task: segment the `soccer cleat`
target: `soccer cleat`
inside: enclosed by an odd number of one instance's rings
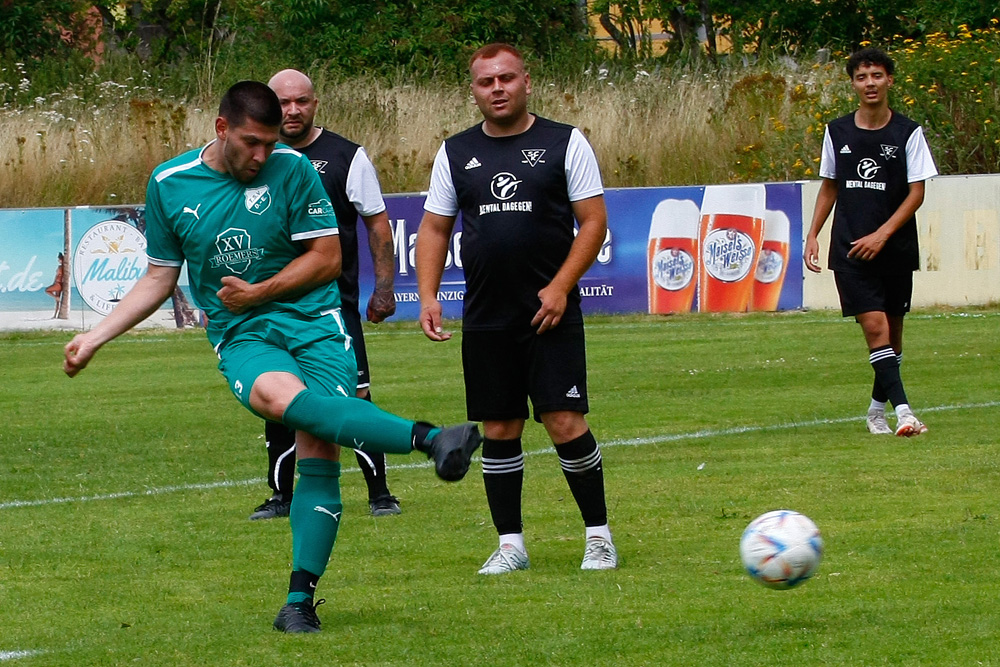
[[[434,459],[436,472],[439,477],[446,481],[457,481],[462,479],[468,471],[473,453],[480,445],[482,441],[477,425],[470,422],[464,424],[442,428],[431,441],[428,456]]]
[[[914,416],[913,412],[902,415],[898,420],[895,435],[903,437],[907,437],[916,436],[927,432],[928,428]]]
[[[381,516],[396,515],[401,514],[401,510],[399,502],[395,496],[389,495],[383,495],[369,501],[370,511],[371,515],[376,517]]]
[[[586,540],[586,545],[584,557],[581,566],[581,570],[603,570],[616,569],[618,566],[618,557],[616,548],[612,542],[602,537],[591,537]]]
[[[250,515],[249,520],[257,520],[270,519],[289,516],[291,500],[285,500],[279,496],[274,496],[255,508],[254,512]]]
[[[491,574],[503,574],[519,570],[525,570],[529,568],[530,563],[527,555],[515,546],[511,544],[502,544],[487,560],[479,570],[478,574],[490,575]]]
[[[325,599],[320,599],[314,605],[308,600],[301,602],[286,604],[282,607],[273,624],[274,629],[287,633],[315,633],[320,632],[321,622],[315,611],[318,606],[324,603]]]
[[[887,422],[884,410],[870,409],[867,414],[866,422],[869,433],[877,435],[890,434],[894,432]]]

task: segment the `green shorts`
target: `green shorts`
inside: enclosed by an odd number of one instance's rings
[[[272,312],[259,315],[238,325],[226,334],[218,349],[220,369],[237,399],[250,411],[257,414],[250,405],[250,394],[254,383],[260,375],[269,372],[288,372],[299,378],[309,389],[324,395],[355,397],[357,381],[357,366],[351,338],[346,332],[339,308],[317,318],[290,312]]]

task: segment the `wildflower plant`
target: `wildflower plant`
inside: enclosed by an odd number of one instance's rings
[[[891,53],[897,63],[893,103],[896,108],[923,125],[941,173],[962,174],[987,173],[1000,171],[1000,131],[997,111],[1000,107],[1000,91],[995,83],[1000,80],[1000,23],[994,17],[987,28],[975,30],[963,24],[952,34],[942,32],[932,33],[922,40],[902,39]]]

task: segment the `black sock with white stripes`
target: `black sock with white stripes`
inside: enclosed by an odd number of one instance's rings
[[[524,472],[524,460],[521,439],[501,440],[486,439],[482,442],[482,462],[484,485],[493,523],[500,535],[522,533],[521,497]]]
[[[875,383],[880,386],[893,406],[899,406],[908,403],[899,372],[899,361],[891,346],[886,345],[870,351],[869,361],[875,371]]]
[[[561,466],[571,491],[581,512],[585,525],[589,527],[606,525],[608,522],[601,451],[592,433],[589,429],[587,432],[575,439],[556,446]]]
[[[277,422],[265,421],[265,436],[269,460],[268,473],[268,483],[276,496],[280,495],[283,501],[291,501],[293,490],[296,460],[295,449],[295,430]]]
[[[876,377],[873,383],[873,387],[871,397],[873,400],[883,404],[888,401],[888,395],[879,382],[877,376]],[[895,355],[897,360],[897,364],[901,369],[902,353],[900,353]]]
[[[358,465],[365,479],[368,491],[369,502],[377,498],[389,495],[386,476],[386,458],[384,453],[378,452],[367,453],[357,449],[354,450]],[[370,392],[363,399],[373,404]]]

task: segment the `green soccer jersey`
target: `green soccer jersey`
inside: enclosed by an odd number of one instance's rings
[[[240,315],[231,314],[216,295],[223,276],[234,276],[255,284],[272,277],[305,250],[301,241],[339,233],[331,202],[309,160],[295,150],[279,145],[253,180],[245,184],[204,164],[203,149],[192,150],[156,167],[148,184],[145,211],[148,262],[155,265],[180,267],[187,260],[192,295],[209,320],[208,337],[216,347],[228,329],[260,313],[285,310],[312,316],[340,307],[340,295],[335,280],[298,297],[267,303]]]

